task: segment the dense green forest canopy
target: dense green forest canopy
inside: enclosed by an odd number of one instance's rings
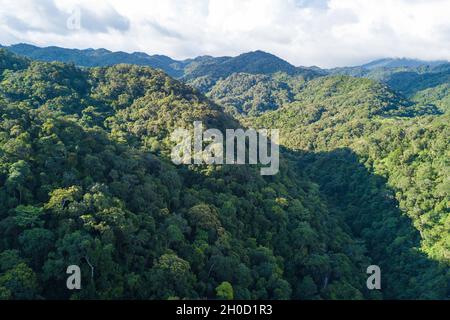
[[[438,107],[440,110],[445,112],[450,110],[450,104],[448,90],[450,79],[450,63],[444,61],[426,62],[422,61],[401,59],[393,60],[386,59],[383,63],[350,68],[338,68],[330,70],[331,74],[351,75],[352,76],[366,78],[384,82],[391,88],[415,102],[425,104],[430,104]]]
[[[314,151],[329,151],[339,148],[349,148],[359,156],[362,163],[366,164],[368,170],[387,178],[390,186],[394,189],[401,208],[412,220],[415,226],[421,233],[424,250],[433,258],[448,262],[450,257],[449,198],[449,159],[450,154],[449,141],[449,114],[441,114],[438,110],[406,101],[384,86],[371,80],[334,76],[315,80],[308,83],[297,100],[275,111],[267,113],[259,117],[246,119],[246,122],[258,127],[279,127],[282,131],[282,144],[292,149]]]
[[[207,98],[196,90],[149,67],[127,65],[82,69],[70,64],[30,61],[0,49],[0,299],[115,299],[224,298],[247,299],[362,299],[401,298],[443,299],[450,297],[448,193],[448,118],[434,104],[415,104],[375,81],[340,76],[321,78],[307,77],[294,73],[271,73],[256,77],[250,73],[231,74],[218,82]],[[248,126],[278,126],[283,133],[280,174],[263,178],[254,166],[174,166],[170,161],[170,132],[176,127],[190,127],[195,119],[212,128],[235,128],[242,125],[224,110],[222,103]],[[366,267],[371,264],[380,265],[383,273],[383,291],[369,291],[366,286]],[[75,292],[66,289],[66,267],[73,264],[81,266],[83,290]],[[253,104],[245,104],[222,95],[221,83],[244,102],[260,99]],[[241,91],[228,76],[250,89]]]

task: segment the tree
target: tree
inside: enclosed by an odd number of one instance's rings
[[[191,298],[196,298],[194,287],[196,279],[194,274],[192,274],[189,262],[185,261],[173,253],[162,254],[148,275],[149,282],[148,284],[153,294],[153,298],[166,299],[170,297]]]
[[[15,210],[15,221],[18,226],[24,229],[29,228],[38,227],[43,225],[42,215],[43,213],[43,209],[38,207],[19,205]]]
[[[233,300],[234,298],[233,288],[231,284],[228,282],[222,282],[216,289],[216,296],[218,299],[225,300]]]
[[[22,199],[23,192],[25,188],[25,183],[27,179],[30,175],[30,168],[27,162],[23,160],[20,160],[13,164],[12,164],[9,170],[9,175],[6,181],[7,188],[13,191],[16,190],[18,193],[18,202],[21,203]]]
[[[0,293],[8,298],[15,299],[35,299],[38,293],[38,285],[37,278],[35,274],[32,269],[28,267],[25,263],[20,263],[12,268],[8,270],[2,275],[0,275]]]
[[[21,249],[26,256],[31,258],[35,268],[39,268],[43,263],[46,259],[48,254],[52,248],[54,244],[54,237],[53,233],[49,230],[42,228],[32,228],[34,229],[25,230],[19,237],[19,241]]]

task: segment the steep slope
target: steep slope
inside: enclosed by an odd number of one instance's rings
[[[324,194],[328,194],[330,203],[334,203],[340,213],[352,227],[356,236],[360,236],[370,242],[375,239],[380,242],[377,246],[372,242],[374,251],[381,250],[380,245],[388,245],[382,232],[377,237],[370,231],[360,231],[374,226],[364,219],[362,213],[375,215],[380,214],[379,227],[391,220],[381,212],[375,213],[377,205],[371,198],[371,187],[361,191],[359,185],[364,184],[364,180],[352,174],[350,169],[346,174],[339,168],[353,158],[352,153],[356,154],[369,171],[386,178],[393,191],[386,194],[385,199],[390,201],[396,198],[403,213],[420,233],[421,249],[430,257],[448,266],[450,262],[449,215],[448,205],[450,196],[448,183],[449,151],[449,122],[448,115],[442,115],[433,107],[417,107],[399,96],[383,85],[367,79],[360,79],[340,76],[316,79],[306,84],[305,88],[296,97],[296,101],[275,111],[269,112],[259,117],[246,119],[245,123],[258,127],[280,128],[282,132],[282,144],[292,149],[319,152],[324,152],[323,156],[315,154],[306,165],[312,173],[310,177],[321,185]],[[418,241],[419,237],[413,231],[401,241]],[[336,151],[334,159],[328,152],[338,149],[349,150],[345,152]],[[373,256],[378,255],[372,251]]]

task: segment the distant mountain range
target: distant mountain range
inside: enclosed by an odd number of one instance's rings
[[[27,44],[17,44],[2,47],[20,55],[28,57],[35,60],[46,61],[58,61],[68,63],[73,63],[79,66],[89,67],[102,66],[109,66],[123,63],[147,66],[160,69],[172,77],[192,79],[203,76],[215,77],[225,77],[236,72],[241,72],[263,74],[271,74],[277,72],[284,72],[288,74],[296,74],[305,72],[313,74],[321,72],[314,68],[296,67],[274,55],[261,51],[250,52],[242,54],[236,57],[223,57],[201,56],[195,58],[179,61],[163,55],[150,55],[140,52],[129,53],[123,52],[114,52],[104,49],[69,49],[53,46],[43,48]]]
[[[282,59],[272,54],[259,50],[242,54],[235,57],[223,57],[201,56],[192,59],[176,60],[164,55],[151,55],[141,52],[128,53],[120,51],[116,52],[105,49],[68,49],[55,46],[41,47],[22,43],[9,46],[0,46],[13,52],[36,60],[49,61],[71,62],[77,65],[86,67],[107,66],[123,63],[148,66],[161,69],[171,76],[180,77],[195,77],[207,75],[229,75],[237,70],[248,73],[267,74],[278,72],[284,72],[291,74],[308,71],[312,73],[325,73],[348,70],[372,70],[380,68],[408,68],[435,67],[449,62],[442,60],[431,61],[403,58],[386,58],[375,60],[359,66],[328,69],[322,69],[318,67],[297,67]]]
[[[378,68],[401,68],[403,67],[416,68],[424,66],[430,66],[432,67],[449,62],[444,60],[428,61],[414,59],[400,58],[384,58],[386,59],[381,59],[370,62],[361,66],[363,68],[371,70]]]
[[[233,57],[226,56],[222,57],[200,56],[192,59],[176,60],[164,55],[151,55],[141,52],[128,53],[124,52],[114,52],[104,49],[70,49],[53,46],[43,48],[28,44],[18,44],[2,47],[16,54],[36,60],[51,62],[56,61],[87,67],[101,67],[122,64],[129,64],[152,67],[163,71],[170,76],[180,80],[196,88],[214,100],[223,104],[233,113],[256,114],[269,110],[277,109],[280,105],[290,101],[304,82],[319,77],[331,75],[343,75],[370,79],[383,82],[407,97],[420,102],[431,101],[442,110],[449,109],[448,95],[450,79],[450,63],[446,61],[427,61],[403,58],[386,58],[373,61],[359,66],[324,69],[317,67],[295,66],[272,54],[258,50]]]
[[[124,52],[114,52],[104,49],[69,49],[53,46],[43,48],[27,44],[18,44],[4,47],[3,47],[17,54],[28,57],[32,59],[51,62],[56,61],[68,63],[72,62],[77,65],[86,67],[107,66],[123,63],[154,67],[163,70],[169,75],[178,77],[182,74],[183,62],[176,61],[164,55],[149,55],[145,53],[137,52],[131,54]]]

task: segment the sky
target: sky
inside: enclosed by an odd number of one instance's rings
[[[40,46],[59,46],[69,48],[104,48],[115,51],[144,52],[151,54],[164,54],[176,59],[184,59],[201,55],[224,56],[234,56],[248,51],[263,50],[274,54],[295,65],[329,67],[356,65],[384,57],[406,57],[427,60],[450,60],[450,0],[164,0],[0,0],[0,44],[30,43]]]

